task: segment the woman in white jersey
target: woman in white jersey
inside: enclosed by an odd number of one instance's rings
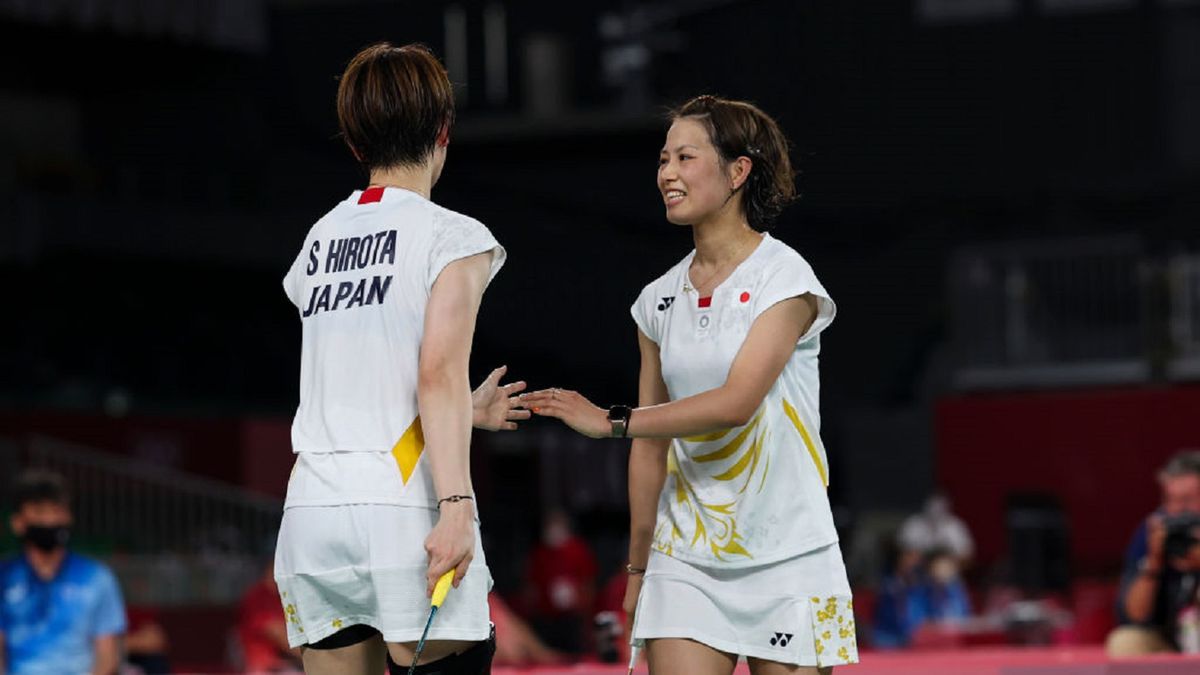
[[[342,134],[352,153],[369,173],[369,187],[354,192],[313,225],[284,281],[285,292],[299,310],[303,334],[299,404],[291,435],[297,460],[289,484],[276,555],[275,574],[287,618],[289,644],[302,647],[306,673],[379,675],[385,669],[406,673],[428,615],[431,586],[446,571],[455,570],[454,587],[437,615],[418,673],[488,673],[494,649],[486,598],[492,582],[480,545],[469,467],[471,425],[511,429],[527,413],[511,410],[521,383],[499,387],[500,368],[473,395],[468,385],[468,361],[481,294],[504,262],[505,251],[480,222],[430,202],[430,192],[444,165],[454,109],[451,85],[440,62],[422,46],[393,47],[385,43],[371,46],[354,57],[340,81],[336,105]]]
[[[631,535],[626,609],[634,618],[633,639],[645,642],[652,674],[727,675],[743,655],[756,675],[829,672],[832,666],[857,662],[853,605],[827,496],[828,464],[819,432],[818,371],[819,335],[834,319],[835,304],[800,254],[764,231],[795,194],[786,141],[774,120],[749,103],[700,96],[675,111],[659,161],[658,184],[670,223],[692,226],[696,248],[644,290],[632,308],[641,350],[639,407],[614,406],[606,412],[575,392],[553,389],[525,395],[522,402],[536,413],[560,418],[577,431],[593,437],[634,437],[629,464]]]

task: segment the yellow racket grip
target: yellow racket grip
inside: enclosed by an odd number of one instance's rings
[[[431,601],[431,606],[440,608],[444,601],[451,587],[454,576],[455,570],[452,569],[440,577],[434,588]]]

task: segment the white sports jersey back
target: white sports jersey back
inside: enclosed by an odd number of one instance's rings
[[[440,206],[407,189],[377,187],[356,191],[313,225],[283,282],[288,298],[297,306],[302,322],[300,401],[292,426],[293,451],[300,455],[289,486],[287,504],[395,503],[428,506],[434,495],[427,462],[421,462],[424,446],[417,405],[418,362],[426,307],[432,286],[443,269],[455,260],[491,251],[491,280],[503,264],[506,252],[480,222]]]
[[[818,360],[821,333],[835,317],[835,304],[799,252],[768,235],[708,298],[698,298],[687,277],[695,251],[645,288],[631,310],[639,329],[659,346],[663,378],[672,401],[721,387],[756,318],[780,301],[810,293],[818,300],[818,315],[750,421],[741,427],[673,440],[668,455],[668,476],[660,497],[653,545],[655,550],[698,565],[733,568],[763,565],[811,551],[838,541],[827,496],[828,465],[820,434]]]

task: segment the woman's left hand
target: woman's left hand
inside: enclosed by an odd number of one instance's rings
[[[492,431],[517,429],[517,422],[531,418],[529,411],[520,409],[520,398],[516,395],[526,388],[526,382],[520,381],[500,385],[499,381],[507,373],[507,366],[501,366],[491,372],[487,378],[472,393],[472,424],[476,428]]]
[[[612,436],[612,426],[608,419],[608,411],[593,404],[578,392],[554,388],[521,395],[521,405],[539,416],[554,417],[561,420],[577,432],[592,438],[604,438]]]

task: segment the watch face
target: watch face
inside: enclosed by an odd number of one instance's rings
[[[631,414],[631,408],[628,406],[619,406],[621,405],[611,407],[608,413],[608,418],[610,421],[615,420],[627,420]]]

